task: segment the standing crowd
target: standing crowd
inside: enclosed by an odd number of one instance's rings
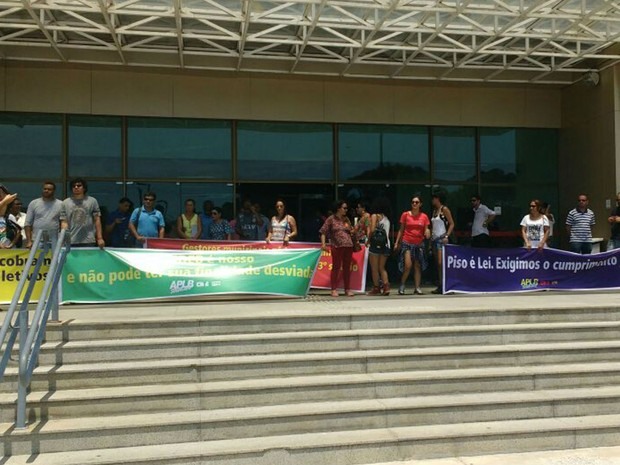
[[[392,225],[390,204],[386,197],[377,198],[368,208],[366,202],[356,202],[354,214],[345,200],[338,200],[316,233],[322,248],[330,251],[333,265],[331,271],[331,296],[338,297],[338,282],[343,279],[345,296],[354,296],[350,284],[353,253],[363,247],[368,247],[372,284],[369,295],[389,295],[391,290],[386,265],[389,257],[395,254],[400,272],[399,295],[405,294],[407,281],[413,270],[413,294],[422,294],[421,285],[422,274],[428,266],[429,244],[440,285],[432,293],[441,293],[443,251],[446,244],[454,242],[455,220],[443,194],[435,192],[432,196],[432,217],[422,211],[422,197],[412,196],[410,209],[402,212],[396,225]],[[41,197],[31,201],[25,214],[19,197],[0,184],[0,248],[32,247],[35,232],[46,231],[48,240],[55,241],[61,228],[69,231],[72,247],[142,247],[147,238],[164,238],[166,225],[162,212],[156,208],[156,193],[148,192],[142,196],[143,205],[135,209],[130,199],[125,197],[120,199],[116,210],[110,213],[103,225],[101,211],[96,199],[88,194],[88,182],[80,177],[70,181],[71,196],[62,201],[55,198],[56,185],[50,181],[43,182]],[[192,240],[229,240],[233,239],[279,243],[285,246],[298,237],[297,220],[287,212],[285,202],[279,198],[275,204],[275,215],[270,219],[261,214],[260,205],[246,200],[232,222],[223,218],[221,209],[208,200],[204,202],[202,213],[198,213],[194,199],[186,199],[183,214],[178,216],[175,229],[177,237]],[[553,231],[555,220],[548,204],[534,198],[529,203],[529,210],[520,223],[524,247],[538,250],[554,245]],[[569,249],[574,253],[587,254],[592,253],[592,230],[595,220],[587,195],[579,194],[576,207],[568,213],[565,224],[569,240]],[[489,227],[496,218],[496,212],[483,204],[479,195],[472,196],[471,247],[491,247]],[[620,248],[620,193],[617,194],[615,208],[607,219],[612,229],[608,249]]]

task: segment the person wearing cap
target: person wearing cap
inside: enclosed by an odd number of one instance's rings
[[[72,246],[83,247],[98,246],[102,249],[105,245],[102,234],[101,215],[99,205],[95,198],[87,195],[88,184],[84,179],[76,178],[70,181],[70,185],[72,192],[72,196],[63,201],[60,214],[61,228],[69,230]]]
[[[10,248],[14,245],[11,240],[8,236],[7,219],[8,221],[7,214],[8,206],[17,198],[17,194],[11,194],[5,186],[0,184],[0,249]]]
[[[24,229],[26,237],[25,245],[28,249],[32,247],[32,242],[33,234],[40,230],[48,231],[50,242],[55,243],[57,238],[60,225],[60,215],[62,204],[60,200],[55,198],[55,192],[56,186],[54,182],[50,181],[44,181],[42,188],[42,193],[41,197],[33,200],[29,203],[24,224]]]

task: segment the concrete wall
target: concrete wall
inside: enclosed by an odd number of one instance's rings
[[[581,192],[588,194],[590,198],[590,207],[596,214],[597,224],[594,230],[594,236],[609,238],[609,226],[606,221],[609,211],[606,207],[606,200],[611,199],[614,206],[615,193],[619,190],[617,165],[618,161],[616,141],[620,132],[616,125],[618,120],[616,116],[620,110],[617,81],[618,67],[602,71],[599,86],[589,87],[582,83],[578,83],[566,88],[562,92],[562,128],[560,132],[560,158],[559,169],[560,207],[557,220],[564,223],[567,212],[576,205],[577,196]]]
[[[0,111],[20,111],[98,114],[274,120],[466,126],[498,126],[559,128],[561,124],[561,89],[546,87],[483,86],[393,81],[394,82],[311,78],[263,75],[212,74],[166,70],[63,66],[50,64],[3,62],[0,68]]]

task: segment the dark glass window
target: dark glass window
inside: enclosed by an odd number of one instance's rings
[[[136,178],[188,178],[227,179],[231,177],[231,122],[194,119],[128,118],[128,176]]]
[[[99,177],[120,177],[122,173],[121,146],[121,117],[85,116],[70,116],[68,120],[68,163],[70,176]]]
[[[2,181],[7,183],[9,178],[22,179],[45,179],[49,178],[56,179],[60,178],[62,174],[62,115],[3,113],[0,116],[0,157],[4,162],[2,168]]]
[[[517,174],[516,129],[490,128],[484,128],[480,130],[480,148],[481,178],[482,182],[493,182],[497,183],[510,182],[515,182]]]
[[[502,183],[506,182],[515,183],[518,178],[529,183],[557,183],[557,131],[553,129],[508,129],[482,128],[480,132],[481,177],[483,182]]]
[[[332,126],[328,124],[255,122],[238,122],[238,175],[240,180],[331,180],[333,173],[333,135]]]
[[[434,176],[434,180],[439,181],[475,181],[477,177],[476,175],[475,130],[472,128],[440,128],[433,128]]]
[[[429,165],[428,132],[426,128],[407,126],[351,125],[340,125],[339,130],[339,177],[343,180],[393,180],[424,181],[429,179]]]

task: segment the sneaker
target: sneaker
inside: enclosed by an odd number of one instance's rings
[[[419,288],[415,288],[414,293],[414,294],[419,295],[423,295],[423,293],[421,289]]]
[[[405,295],[405,286],[406,285],[402,284],[399,286],[398,293],[400,295]]]

